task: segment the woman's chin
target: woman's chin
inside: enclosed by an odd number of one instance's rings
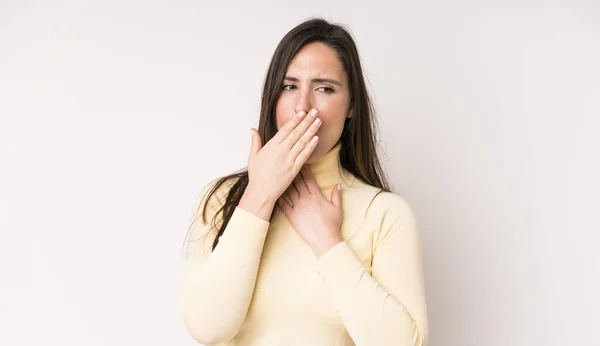
[[[309,157],[306,162],[306,164],[310,164],[315,162],[320,158],[319,147],[317,143],[317,146],[313,151]]]

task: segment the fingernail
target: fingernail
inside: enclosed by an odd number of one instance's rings
[[[315,116],[317,114],[318,110],[317,109],[313,109],[310,111],[310,115],[313,116]]]
[[[338,190],[341,190],[341,185],[338,183],[336,187],[337,187]]]
[[[300,111],[302,112],[299,112],[298,117],[303,117],[306,113],[304,111]]]

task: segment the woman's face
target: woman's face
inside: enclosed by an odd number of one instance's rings
[[[282,88],[282,92],[276,106],[276,121],[278,130],[292,117],[302,110],[307,113],[315,107],[318,111],[317,115],[323,122],[318,131],[319,142],[307,162],[314,162],[327,153],[338,141],[341,136],[345,119],[351,117],[352,113],[350,109],[350,96],[348,86],[347,75],[334,50],[319,42],[314,42],[306,45],[295,55],[288,68]]]

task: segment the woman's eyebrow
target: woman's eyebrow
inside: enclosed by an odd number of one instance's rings
[[[342,84],[336,80],[329,78],[314,78],[310,81],[313,83],[317,83],[326,82],[340,86],[342,86]],[[298,78],[297,78],[290,76],[286,76],[284,79],[288,81],[299,82]]]

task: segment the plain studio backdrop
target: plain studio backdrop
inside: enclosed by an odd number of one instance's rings
[[[0,6],[0,202],[1,228],[0,345],[116,346],[121,345],[194,345],[176,311],[183,259],[181,250],[193,205],[202,187],[210,180],[246,166],[250,142],[249,127],[257,127],[261,87],[271,55],[282,36],[305,19],[315,16],[346,24],[355,38],[379,117],[380,152],[396,193],[407,199],[416,213],[422,239],[431,346],[579,345],[597,342],[599,271],[600,120],[600,9],[590,2],[426,2],[316,2],[226,3],[187,1],[107,1],[2,2]]]

